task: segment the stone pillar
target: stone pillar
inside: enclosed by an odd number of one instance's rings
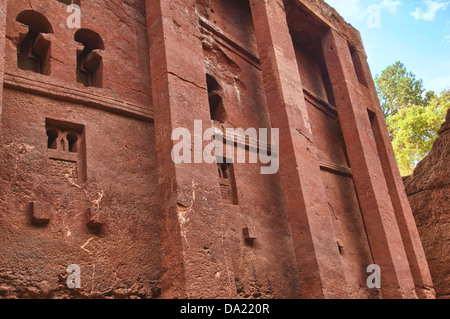
[[[270,114],[272,127],[280,129],[280,174],[282,186],[285,197],[299,271],[303,298],[348,298],[349,294],[328,204],[326,200],[325,188],[322,182],[318,156],[309,124],[309,118],[304,97],[294,49],[285,14],[283,1],[250,0],[262,70],[265,90]]]
[[[347,41],[334,30],[329,30],[322,40],[323,49],[335,97],[338,112],[355,184],[369,241],[374,260],[381,268],[381,287],[384,298],[416,298],[412,274],[391,199],[382,164],[382,160],[378,154],[382,149],[378,150],[376,138],[373,128],[381,122],[379,118],[380,114],[376,113],[371,123],[368,111],[368,101],[361,92],[359,83]]]
[[[2,139],[2,121],[3,99],[3,86],[4,76],[5,54],[5,44],[6,26],[7,4],[7,0],[0,0],[0,142]]]
[[[236,296],[233,271],[224,246],[225,231],[216,164],[175,164],[171,158],[172,147],[179,142],[170,140],[173,130],[177,128],[185,128],[194,134],[194,120],[203,120],[203,130],[211,126],[203,52],[198,25],[198,17],[195,13],[194,1],[184,1],[148,0],[146,4],[150,50],[151,72],[153,91],[153,101],[157,156],[159,192],[162,228],[162,256],[161,285],[163,298],[232,298]],[[197,138],[201,138],[202,132],[197,132]]]
[[[367,62],[367,58],[363,52],[357,51],[359,61],[361,62],[362,72],[371,94],[369,102],[373,107],[376,114],[376,118],[372,123],[375,140],[377,141],[378,151],[395,213],[413,277],[417,294],[419,298],[435,298],[435,294],[431,275],[426,257],[421,240],[407,196],[402,178],[398,168],[394,152],[386,123],[384,120],[377,94],[375,85],[372,79],[370,69]]]

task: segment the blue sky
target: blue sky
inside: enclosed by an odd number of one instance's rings
[[[423,80],[425,89],[439,92],[446,88],[450,88],[450,0],[421,0],[417,1],[399,0],[324,0],[335,8],[347,21],[360,31],[365,47],[372,75],[380,74],[383,69],[399,60],[405,65],[407,69],[415,74],[417,78]]]

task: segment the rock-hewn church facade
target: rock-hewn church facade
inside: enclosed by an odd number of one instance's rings
[[[122,1],[0,0],[0,225],[0,298],[434,298],[434,292],[429,269],[396,162],[359,33],[321,0],[132,0]],[[213,127],[222,132],[229,128],[279,129],[277,156],[279,170],[274,174],[261,174],[262,163],[177,163],[172,160],[173,131],[181,127],[193,132],[196,121],[202,123],[203,130]],[[244,134],[232,146],[248,155],[270,145],[256,142]],[[66,284],[68,265],[79,265],[82,279],[81,288],[70,289]],[[377,265],[381,271],[381,289],[367,285],[369,265]]]

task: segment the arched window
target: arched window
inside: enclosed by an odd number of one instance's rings
[[[207,84],[209,100],[209,103],[211,119],[216,122],[221,124],[225,123],[227,118],[225,109],[223,105],[222,94],[222,90],[219,84],[215,78],[208,74],[207,75]]]
[[[84,84],[87,87],[102,87],[103,67],[103,63],[102,52],[105,48],[104,44],[99,34],[89,29],[80,29],[75,34],[75,41],[81,44],[77,51],[77,82]]]
[[[53,33],[53,29],[50,23],[45,16],[38,12],[33,10],[22,11],[15,20],[28,27],[28,32],[25,34],[20,32],[17,49],[18,61],[18,67],[23,70],[27,70],[46,75],[50,75],[51,71],[50,66],[51,43],[49,34]]]
[[[57,130],[53,129],[47,129],[48,143],[48,148],[50,149],[54,149],[56,150],[58,148],[57,145],[59,134]]]
[[[78,151],[78,135],[74,133],[71,132],[66,135],[66,136],[68,143],[68,151],[72,153],[77,153]]]
[[[56,150],[60,152],[79,153],[80,144],[80,133],[73,130],[69,129],[56,128],[52,126],[47,126],[46,130],[47,132],[47,139],[48,149],[52,150]]]

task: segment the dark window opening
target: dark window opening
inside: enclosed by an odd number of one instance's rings
[[[26,70],[45,75],[50,75],[51,72],[50,67],[51,43],[49,34],[54,33],[51,25],[44,15],[32,10],[22,11],[15,20],[28,27],[28,34],[20,33],[17,49],[17,62],[19,69]]]
[[[210,111],[211,119],[219,123],[224,124],[226,121],[226,113],[224,108],[222,99],[219,95],[215,94],[211,94],[209,95],[209,99]]]
[[[67,135],[68,147],[69,152],[75,153],[78,151],[78,147],[77,143],[78,141],[78,137],[76,134],[72,133],[68,133]]]
[[[226,122],[227,117],[222,98],[222,90],[220,86],[213,76],[207,75],[207,81],[208,93],[210,112],[211,119],[216,122],[222,124]]]
[[[359,53],[353,46],[349,45],[349,47],[354,67],[358,81],[365,86],[368,87],[368,84],[364,73],[363,66],[363,61],[361,61],[361,57]]]
[[[234,175],[232,164],[226,163],[226,160],[224,159],[223,163],[218,163],[219,184],[220,186],[221,196],[224,203],[234,205],[238,205],[236,185]]]
[[[214,77],[208,74],[206,75],[207,79],[207,84],[208,92],[213,92],[211,91],[219,90],[221,89],[219,84]]]
[[[61,154],[66,153],[77,153],[80,151],[82,138],[83,127],[80,125],[47,119],[46,122],[47,146],[49,150],[54,150]]]
[[[368,109],[367,112],[368,110],[368,115],[371,123],[372,125],[376,117],[376,114],[372,111]]]
[[[77,51],[77,68],[76,72],[77,78],[77,82],[82,84],[87,87],[102,87],[103,69],[103,61],[102,52],[105,48],[104,44],[99,34],[89,29],[80,29],[75,34],[75,41],[81,44],[80,48]]]
[[[84,181],[87,179],[86,152],[86,146],[85,129],[84,125],[63,121],[55,120],[47,118],[45,121],[45,127],[47,135],[47,142],[48,172],[49,176],[80,179]]]
[[[221,178],[228,179],[228,164],[222,163],[224,164],[219,164],[219,177]]]
[[[57,142],[58,136],[59,136],[57,131],[55,130],[49,129],[47,130],[48,142],[48,148],[51,149],[57,149]]]

